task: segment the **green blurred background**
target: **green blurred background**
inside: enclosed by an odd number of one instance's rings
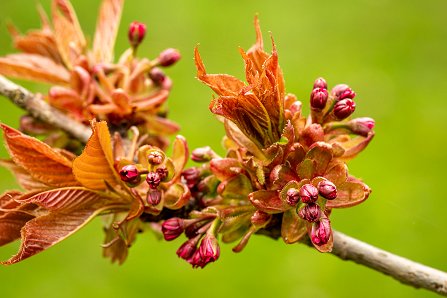
[[[286,88],[307,103],[313,80],[319,76],[325,77],[330,86],[340,83],[349,83],[358,94],[356,116],[371,116],[377,121],[376,137],[367,150],[350,163],[351,172],[365,180],[373,190],[370,200],[354,208],[334,211],[332,221],[335,229],[392,252],[446,271],[447,232],[445,181],[447,134],[447,2],[443,0],[411,1],[362,0],[358,1],[231,0],[223,1],[146,1],[128,0],[125,6],[116,53],[121,53],[127,46],[126,32],[128,24],[135,19],[148,24],[148,35],[138,53],[153,58],[165,47],[179,48],[184,58],[167,73],[174,79],[174,88],[170,99],[171,117],[179,123],[192,148],[209,144],[221,153],[220,141],[224,130],[207,109],[213,92],[196,80],[192,55],[194,46],[199,42],[202,56],[209,71],[243,75],[243,66],[237,47],[248,48],[254,42],[253,15],[259,13],[264,36],[268,39],[268,31],[273,31],[286,81]],[[14,266],[0,268],[0,297],[134,297],[138,296],[171,297],[272,297],[433,297],[431,293],[406,287],[386,276],[364,267],[342,261],[328,254],[324,255],[302,245],[289,245],[260,236],[254,237],[242,253],[232,254],[230,245],[223,245],[220,260],[202,270],[194,270],[174,254],[181,240],[170,243],[159,241],[150,233],[140,235],[126,263],[121,266],[112,265],[101,257],[102,230],[98,219],[75,235],[45,252]],[[0,0],[0,55],[13,51],[5,24],[12,20],[22,31],[40,26],[34,0]],[[99,0],[73,0],[83,29],[92,37]],[[0,108],[0,121],[16,127],[20,111],[2,97]],[[6,170],[0,169],[0,191],[16,187],[13,178]],[[0,258],[6,259],[17,250],[14,244],[0,249]],[[45,90],[41,85],[26,84],[32,91]],[[43,5],[48,11],[50,0],[42,0]],[[6,151],[1,147],[0,156],[6,157]]]

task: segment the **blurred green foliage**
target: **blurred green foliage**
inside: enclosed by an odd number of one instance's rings
[[[128,24],[135,19],[148,24],[148,34],[138,53],[153,58],[165,47],[176,47],[184,54],[180,63],[167,71],[175,82],[170,102],[170,117],[180,123],[191,148],[210,145],[222,153],[220,144],[223,128],[207,109],[212,94],[210,90],[195,80],[195,69],[192,58],[193,47],[198,43],[205,63],[210,72],[224,72],[243,77],[243,64],[236,47],[248,48],[254,42],[253,15],[259,13],[264,36],[268,42],[268,31],[272,32],[278,47],[280,62],[285,74],[287,90],[295,94],[307,104],[313,81],[318,76],[325,76],[330,86],[347,82],[358,94],[356,116],[371,116],[377,121],[376,137],[366,151],[350,164],[351,173],[366,180],[373,190],[370,200],[354,208],[334,211],[332,218],[334,228],[367,242],[403,256],[447,271],[446,257],[447,201],[444,191],[447,161],[447,54],[447,2],[443,0],[413,1],[396,0],[322,1],[267,0],[187,1],[180,0],[158,1],[127,0],[115,53],[121,53],[127,46],[126,33]],[[410,288],[367,268],[342,261],[330,255],[323,255],[302,245],[288,245],[260,236],[253,238],[241,254],[232,253],[229,245],[224,245],[220,260],[202,270],[192,270],[187,263],[177,258],[175,251],[182,242],[165,243],[149,233],[140,236],[124,266],[112,265],[101,257],[102,232],[98,219],[78,233],[50,250],[17,265],[0,268],[1,297],[194,297],[201,296],[224,297],[388,297],[433,297],[430,292]],[[23,31],[40,26],[34,0],[0,0],[0,55],[13,52],[6,26],[11,21]],[[72,0],[84,31],[92,37],[99,0]],[[22,112],[2,97],[0,108],[0,121],[15,127]],[[12,175],[0,168],[0,187],[1,191],[15,187]],[[15,244],[0,249],[0,257],[5,260],[17,249]],[[46,90],[42,86],[25,83],[33,91]],[[42,0],[42,4],[48,12],[50,0]],[[3,158],[8,156],[2,147],[0,153]]]

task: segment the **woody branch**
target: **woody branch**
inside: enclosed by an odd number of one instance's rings
[[[390,276],[403,283],[418,288],[424,288],[442,295],[447,296],[447,273],[438,270],[390,253],[336,231],[333,231],[334,243],[332,254],[344,260],[350,260],[354,262]],[[63,130],[81,141],[85,143],[88,139],[91,133],[89,128],[70,118],[46,103],[41,97],[34,94],[22,87],[0,76],[0,94],[11,100],[14,104],[27,111],[34,117]]]

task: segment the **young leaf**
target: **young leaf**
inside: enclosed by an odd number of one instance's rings
[[[38,81],[51,84],[61,84],[65,85],[68,84],[70,76],[69,72],[63,67],[52,60],[45,57],[33,54],[12,54],[5,57],[0,57],[0,74],[5,76],[34,81]]]
[[[27,222],[21,231],[22,242],[18,253],[6,261],[0,262],[5,265],[10,265],[19,262],[32,256],[48,248],[70,236],[90,221],[96,215],[104,210],[99,209],[84,209],[80,210],[73,210],[68,213],[50,213],[47,215],[37,217]]]
[[[63,155],[44,143],[34,138],[28,136],[4,124],[0,124],[4,132],[4,136],[8,150],[15,164],[22,168],[34,179],[40,182],[53,187],[75,186],[79,184],[72,173],[72,162]]]
[[[95,190],[102,190],[106,189],[105,181],[112,186],[121,183],[113,167],[114,163],[113,159],[110,134],[106,122],[102,121],[102,122],[92,122],[93,135],[89,139],[83,152],[73,163],[73,172],[76,178],[81,184],[87,188]]]
[[[93,45],[93,51],[95,58],[96,62],[111,63],[113,58],[113,53],[117,31],[118,31],[124,0],[104,0],[101,5],[97,23],[95,35]]]

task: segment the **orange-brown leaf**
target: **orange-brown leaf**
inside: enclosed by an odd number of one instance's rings
[[[0,165],[6,168],[11,171],[11,172],[14,176],[21,187],[26,190],[41,190],[46,189],[49,187],[48,186],[41,182],[40,182],[32,177],[26,170],[21,167],[17,165],[11,160],[0,160]]]
[[[34,179],[49,186],[57,187],[72,186],[79,185],[72,172],[72,162],[64,156],[46,144],[34,138],[28,136],[8,126],[2,124],[0,125],[4,132],[4,136],[8,150],[14,162],[25,170]]]
[[[113,57],[113,53],[117,31],[119,26],[124,0],[104,0],[101,5],[101,6],[98,18],[93,46],[93,51],[96,62],[106,62],[104,63],[112,62]]]
[[[85,51],[86,41],[73,8],[68,0],[53,0],[52,5],[52,11],[54,30],[55,39],[60,53],[66,66],[70,68],[77,56]]]
[[[16,199],[23,195],[16,191],[7,192],[0,196],[0,206],[3,211],[0,211],[0,246],[4,245],[13,241],[20,238],[20,229],[24,226],[26,222],[34,218],[34,216],[26,211],[32,211],[35,206],[27,205],[20,206],[15,200]]]
[[[21,79],[36,81],[53,84],[68,84],[70,76],[69,72],[66,69],[49,58],[43,56],[32,54],[13,54],[5,57],[0,57],[0,74]]]
[[[73,172],[76,178],[81,184],[87,188],[95,190],[103,190],[107,188],[105,182],[112,186],[117,184],[120,181],[114,169],[114,162],[113,158],[110,134],[106,122],[102,121],[103,122],[93,122],[92,125],[93,133],[87,143],[83,153],[73,162]]]
[[[173,146],[173,151],[172,158],[171,158],[173,162],[175,171],[175,176],[170,181],[174,182],[179,179],[179,178],[184,167],[185,166],[189,156],[189,151],[188,146],[186,140],[183,136],[179,135],[178,135],[175,140]]]
[[[194,51],[195,57],[195,62],[197,70],[197,78],[216,92],[220,96],[235,96],[240,93],[245,84],[241,81],[235,77],[230,75],[224,74],[207,74],[203,63],[198,50],[196,46]]]
[[[96,215],[102,211],[101,209],[84,209],[80,210],[74,210],[67,213],[50,213],[46,215],[37,217],[31,220],[27,221],[21,231],[22,242],[18,253],[8,260],[0,263],[6,265],[10,265],[19,262],[32,256],[48,248],[70,236],[77,231],[92,219]]]
[[[33,203],[42,207],[52,212],[57,211],[61,211],[65,212],[78,209],[91,209],[100,208],[111,202],[106,197],[97,192],[80,187],[73,187],[69,188],[62,188],[45,191],[24,199],[18,199],[18,202],[22,203]]]

